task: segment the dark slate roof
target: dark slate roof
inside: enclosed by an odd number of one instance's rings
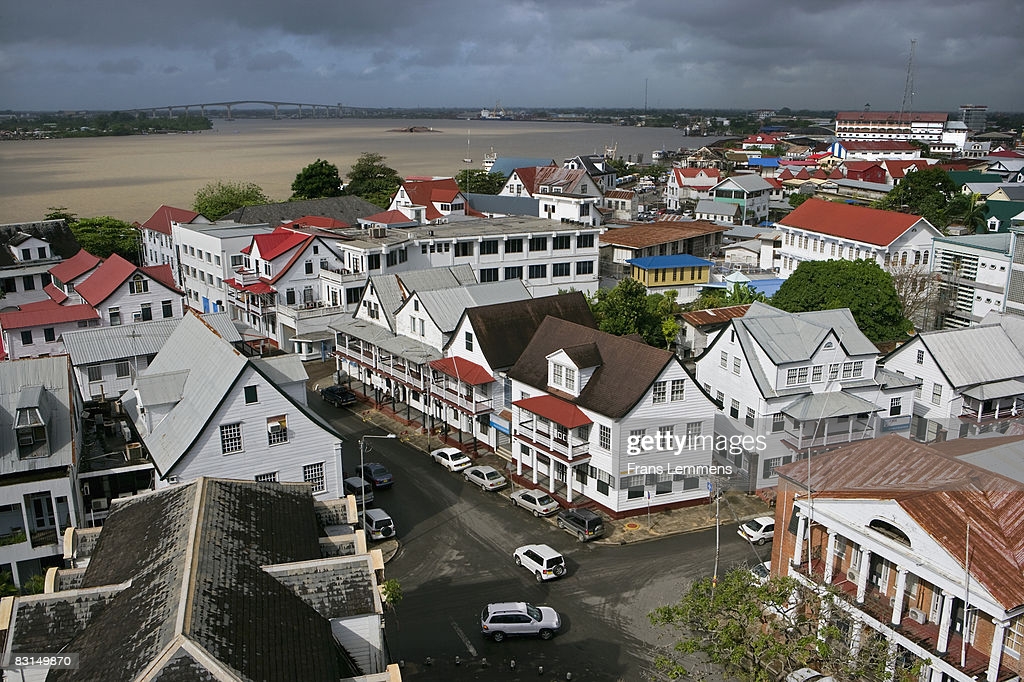
[[[339,679],[359,673],[332,637],[330,623],[286,586],[263,570],[264,565],[320,559],[318,528],[308,485],[245,482],[201,478],[196,481],[118,502],[105,524],[83,580],[82,590],[131,581],[68,642],[67,650],[81,653],[79,670],[50,672],[49,680],[99,680],[132,679],[150,665],[164,666],[155,679],[170,681],[208,679],[206,671],[216,667],[247,680]],[[212,663],[200,663],[190,657],[197,647],[214,658]],[[20,623],[15,622],[14,637],[20,637]],[[157,662],[168,650],[170,654],[166,663]]]
[[[231,220],[244,224],[266,223],[272,227],[307,216],[321,216],[336,219],[354,226],[358,225],[358,219],[367,217],[381,211],[380,207],[355,196],[342,196],[329,198],[305,200],[243,207],[224,216],[221,220]]]
[[[578,398],[569,400],[578,406],[615,419],[625,416],[643,397],[667,365],[676,359],[670,351],[656,348],[643,343],[548,316],[541,324],[516,364],[508,372],[509,377],[544,390],[548,382],[547,356],[559,350],[578,347],[582,344],[593,344],[602,361],[583,388]]]
[[[595,343],[587,343],[562,349],[568,357],[572,360],[577,367],[581,369],[599,366],[602,360],[599,349]]]
[[[463,193],[471,208],[482,213],[496,215],[512,215],[539,216],[539,199],[526,196],[505,196],[471,193]]]
[[[58,256],[68,258],[74,255],[80,248],[72,232],[64,220],[45,220],[34,222],[4,224],[0,226],[0,267],[13,265],[17,263],[8,249],[4,247],[20,233],[28,234],[50,242],[51,251]]]
[[[477,307],[467,309],[464,314],[468,316],[477,335],[478,344],[492,371],[504,371],[515,364],[538,328],[548,315],[595,329],[596,324],[585,297],[580,291]]]

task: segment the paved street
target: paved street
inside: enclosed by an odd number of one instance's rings
[[[426,454],[397,440],[372,439],[366,461],[381,461],[394,472],[396,483],[391,490],[377,492],[374,505],[384,508],[395,520],[401,550],[387,566],[386,576],[400,581],[404,597],[389,619],[388,637],[393,661],[404,661],[404,680],[564,680],[569,672],[574,680],[643,680],[661,642],[647,621],[647,614],[659,605],[674,601],[694,578],[712,573],[715,548],[715,529],[627,545],[582,544],[547,520],[511,506],[504,494],[483,492],[437,465]],[[493,643],[479,633],[479,615],[484,604],[496,601],[526,601],[555,608],[563,617],[563,630],[552,640],[524,639]],[[511,560],[513,549],[527,543],[547,543],[565,555],[569,572],[565,578],[540,584]],[[310,405],[326,417],[346,436],[345,467],[349,471],[358,465],[358,440],[362,435],[384,433],[347,410],[331,408],[311,394]],[[736,536],[736,523],[722,524],[720,563],[723,569],[768,559],[770,545],[755,550]]]

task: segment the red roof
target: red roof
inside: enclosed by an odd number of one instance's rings
[[[262,280],[260,280],[252,284],[243,286],[236,281],[237,280],[233,278],[231,279],[224,280],[224,283],[233,288],[255,294],[262,294],[273,293],[275,290],[270,284]]]
[[[49,269],[49,272],[53,278],[65,283],[70,282],[97,266],[102,260],[81,248],[76,254],[69,259],[65,260]]]
[[[900,152],[917,150],[919,148],[908,142],[899,140],[885,141],[880,141],[841,140],[841,145],[848,151],[862,151],[866,152],[871,151],[879,152],[890,151],[898,151]]]
[[[779,179],[771,177],[766,177],[765,180],[767,182],[775,188],[780,190],[783,186],[782,182]]]
[[[1013,150],[1002,150],[1000,151],[990,152],[987,156],[991,157],[1010,158],[1024,158],[1024,154],[1017,152]]]
[[[550,420],[569,429],[593,423],[576,405],[551,395],[542,395],[513,402],[513,405]]]
[[[895,179],[904,177],[909,169],[916,170],[920,167],[929,165],[923,160],[886,160],[882,162],[890,176]]]
[[[169,264],[140,268],[117,254],[113,254],[105,261],[81,283],[75,287],[76,292],[86,301],[93,306],[98,306],[127,281],[136,271],[140,271],[151,279],[176,292],[181,292],[176,288]]]
[[[61,290],[51,283],[49,283],[42,289],[55,303],[62,304],[67,300],[68,296]]]
[[[443,216],[434,203],[450,203],[457,197],[460,191],[454,178],[434,179],[424,180],[407,178],[402,187],[413,204],[426,207],[426,218],[431,221]]]
[[[99,318],[99,314],[92,305],[84,304],[62,306],[54,301],[49,299],[20,306],[19,310],[0,313],[0,326],[4,329],[23,329],[68,322],[72,322]]]
[[[482,366],[466,359],[458,356],[434,360],[429,363],[431,367],[466,384],[473,385],[482,385],[494,382],[494,377]]]
[[[284,227],[277,227],[274,231],[268,234],[258,234],[253,237],[253,241],[259,249],[260,258],[267,260],[272,260],[313,238],[309,235],[291,230]]]
[[[923,219],[919,216],[852,205],[811,198],[805,201],[779,222],[780,225],[797,228],[882,246],[888,246],[909,229]]]
[[[752,134],[742,141],[742,144],[767,144],[774,145],[782,142],[783,138],[779,136],[771,134]]]
[[[353,227],[351,225],[342,221],[333,218],[322,216],[304,216],[283,225],[283,227],[312,227],[324,229],[336,229]]]
[[[410,217],[398,210],[390,210],[374,214],[361,219],[362,221],[367,222],[378,223],[387,225],[390,224],[396,224],[414,222]]]
[[[178,293],[183,293],[178,288],[174,278],[173,271],[170,264],[160,264],[162,265],[144,266],[139,269],[147,275],[170,289]]]
[[[199,214],[193,211],[171,207],[172,206],[163,205],[145,222],[141,224],[143,228],[169,235],[171,234],[171,222],[184,223],[189,223],[201,214]]]

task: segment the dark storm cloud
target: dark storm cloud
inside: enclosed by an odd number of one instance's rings
[[[556,3],[462,0],[366,2],[317,0],[283,3],[183,0],[173,3],[53,0],[5,9],[0,28],[0,108],[123,107],[224,98],[229,83],[231,97],[337,101],[366,106],[449,106],[477,108],[501,99],[505,106],[643,106],[645,84],[651,106],[679,108],[730,107],[857,108],[868,102],[877,110],[899,108],[904,93],[911,39],[916,39],[913,76],[914,109],[952,110],[964,102],[986,103],[993,110],[1024,110],[1024,66],[1020,36],[1024,23],[1024,4],[1018,0],[854,0],[814,3],[787,1],[754,4],[748,0],[561,0]],[[119,77],[116,93],[102,86],[112,72]]]

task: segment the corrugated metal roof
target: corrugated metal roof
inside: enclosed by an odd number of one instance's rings
[[[364,320],[347,317],[331,324],[331,329],[370,343],[389,353],[409,360],[418,364],[423,364],[442,357],[441,353],[431,346],[411,338],[403,336],[397,336],[385,328]]]
[[[252,364],[260,368],[267,377],[276,384],[285,384],[304,381],[310,378],[298,355],[292,353],[266,358],[251,358]]]
[[[443,332],[448,333],[454,330],[466,309],[478,306],[509,302],[531,298],[530,294],[521,280],[516,279],[474,285],[456,288],[450,288],[416,292],[421,303],[427,313]]]
[[[807,395],[800,398],[781,410],[785,414],[799,421],[815,421],[878,411],[882,409],[871,402],[841,390]]]
[[[141,398],[144,406],[164,405],[176,403],[181,400],[190,371],[185,369],[165,373],[147,374],[140,375],[135,382],[135,390]]]
[[[711,261],[705,260],[689,254],[674,254],[676,255],[653,256],[639,258],[629,259],[625,262],[644,270],[665,268],[686,267],[710,267],[715,264]]]
[[[0,475],[43,470],[58,467],[67,467],[74,464],[74,439],[71,425],[73,405],[71,395],[69,356],[60,356],[33,358],[10,361],[0,363]],[[18,408],[23,407],[38,407],[41,417],[47,425],[47,438],[51,454],[46,457],[20,458],[14,423]]]
[[[64,332],[62,336],[66,350],[71,357],[73,365],[79,366],[154,354],[158,352],[179,323],[179,319],[172,319]]]
[[[758,345],[762,347],[776,365],[807,361],[819,347],[829,332],[834,331],[840,342],[850,355],[877,354],[877,349],[859,329],[849,309],[843,309],[797,313],[789,313],[761,303],[754,303],[743,317],[736,320],[735,324],[744,328]]]
[[[990,383],[1024,376],[1024,356],[1001,326],[985,326],[921,333],[919,338],[953,386],[960,389],[985,383]]]

